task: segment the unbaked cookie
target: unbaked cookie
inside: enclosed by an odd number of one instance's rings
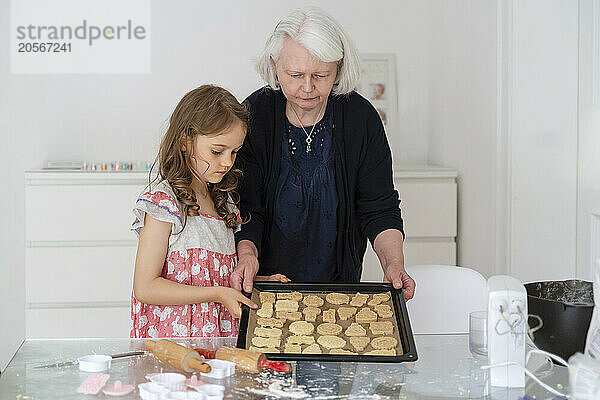
[[[335,323],[336,321],[336,310],[334,309],[328,309],[330,310],[323,311],[322,316],[323,322]]]
[[[387,336],[382,336],[384,337],[380,337],[374,338],[371,342],[371,346],[375,349],[391,349],[396,347],[398,343],[397,339],[393,337]]]
[[[363,294],[359,292],[352,297],[350,304],[352,306],[358,307],[362,307],[366,302],[368,299],[368,294]]]
[[[305,320],[310,322],[314,322],[316,321],[316,317],[321,313],[321,309],[314,307],[305,307],[302,311]]]
[[[337,293],[333,292],[335,293],[328,293],[326,297],[326,301],[331,304],[337,305],[346,304],[350,301],[350,296],[344,293]]]
[[[259,297],[261,304],[266,303],[273,303],[275,302],[276,294],[272,292],[259,292]]]
[[[364,350],[368,344],[369,344],[370,340],[368,337],[364,336],[359,336],[361,337],[351,337],[349,338],[350,344],[354,347],[356,351],[360,352]]]
[[[314,330],[314,326],[312,323],[305,321],[300,320],[302,321],[298,321],[292,322],[289,326],[289,331],[296,335],[308,335],[312,334]]]
[[[320,336],[317,340],[318,343],[322,346],[328,349],[339,348],[341,348],[345,346],[346,342],[347,341],[337,336],[323,335],[325,336]]]
[[[371,322],[369,328],[374,335],[388,334],[392,334],[394,330],[394,326],[392,322],[390,321],[381,321],[377,322]]]
[[[273,313],[273,303],[268,302],[262,303],[261,308],[256,311],[257,316],[259,317],[268,318],[272,317]]]
[[[249,350],[254,352],[263,353],[280,353],[280,350],[276,348],[261,348],[254,346],[250,346]]]
[[[278,338],[282,336],[282,330],[279,328],[271,328],[259,327],[255,327],[254,332],[254,336],[269,337]]]
[[[338,308],[337,312],[338,312],[339,319],[343,321],[347,320],[355,314],[357,310],[355,307],[343,307],[343,306]]]
[[[293,336],[288,336],[286,339],[286,343],[292,344],[303,345],[310,345],[316,342],[313,336],[295,335],[291,335]]]
[[[339,325],[334,323],[323,323],[317,326],[317,333],[321,335],[339,335],[341,332],[343,328]]]
[[[277,311],[275,316],[279,319],[286,319],[292,321],[298,321],[302,319],[302,314],[298,311],[291,311],[293,312],[287,311]]]
[[[376,293],[378,294],[373,294],[372,300],[368,301],[368,305],[371,306],[377,305],[387,301],[390,299],[390,295],[387,293]]]
[[[353,323],[346,329],[345,334],[346,336],[351,337],[362,336],[366,336],[366,330],[364,327],[357,323]]]
[[[253,337],[251,342],[253,346],[262,347],[269,347],[276,348],[280,346],[281,342],[282,341],[278,338],[273,338],[275,337],[268,338],[257,336]]]
[[[313,343],[305,348],[306,349],[302,350],[302,354],[322,354],[322,352],[321,348],[317,343]]]
[[[296,312],[299,308],[299,304],[298,301],[294,300],[277,300],[275,304],[275,310],[278,311]]]
[[[362,308],[356,315],[355,319],[357,323],[365,323],[377,321],[377,314],[370,309],[371,308]]]
[[[374,350],[367,352],[365,352],[364,355],[378,355],[391,356],[395,356],[396,354],[396,350],[394,349],[376,349],[378,350]]]
[[[297,302],[298,302],[303,299],[303,295],[299,292],[285,292],[281,293],[277,293],[277,299],[288,300],[293,300]]]
[[[378,304],[380,305],[375,305],[374,308],[375,312],[379,315],[380,318],[390,318],[394,315],[392,310],[390,306],[386,304]]]
[[[314,295],[308,295],[304,298],[303,302],[306,306],[311,307],[319,307],[323,306],[324,302],[324,301],[321,297]]]
[[[329,354],[346,355],[357,355],[358,353],[343,349],[337,348],[329,350]]]
[[[268,318],[259,318],[261,317],[257,318],[257,324],[262,326],[265,327],[282,328],[284,324],[285,320],[286,319]]]
[[[301,346],[296,344],[287,343],[285,346],[284,351],[284,353],[288,353],[299,354],[302,352]]]

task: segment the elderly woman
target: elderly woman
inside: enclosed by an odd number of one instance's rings
[[[242,217],[248,221],[236,235],[239,262],[232,276],[232,286],[250,292],[255,274],[266,275],[283,274],[294,282],[359,282],[362,271],[362,264],[368,237],[383,267],[385,279],[397,288],[403,288],[407,299],[414,295],[415,283],[405,271],[403,251],[403,226],[397,193],[393,188],[391,154],[380,117],[374,107],[354,90],[359,80],[360,68],[357,51],[347,34],[333,18],[320,9],[311,8],[292,12],[277,24],[257,62],[257,71],[269,85],[251,94],[245,102],[251,114],[251,121],[245,143],[236,162],[245,175],[240,187]]]

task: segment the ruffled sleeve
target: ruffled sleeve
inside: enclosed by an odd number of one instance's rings
[[[142,193],[137,199],[133,208],[134,220],[131,229],[139,237],[140,228],[144,226],[145,217],[146,213],[155,219],[172,224],[171,235],[169,239],[169,246],[180,236],[175,234],[180,233],[183,227],[183,222],[184,218],[180,204],[176,198],[173,191],[167,181],[162,181],[149,191]]]

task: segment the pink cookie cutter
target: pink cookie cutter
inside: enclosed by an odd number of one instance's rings
[[[113,385],[109,385],[102,389],[103,393],[109,396],[122,396],[126,395],[130,393],[134,390],[134,385],[124,384],[123,385],[121,381],[117,380]]]

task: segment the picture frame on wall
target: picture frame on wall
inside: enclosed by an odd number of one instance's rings
[[[394,53],[360,53],[361,65],[361,79],[356,91],[370,101],[381,117],[386,133],[389,137],[396,134],[398,124],[398,120],[396,74],[396,58]]]

